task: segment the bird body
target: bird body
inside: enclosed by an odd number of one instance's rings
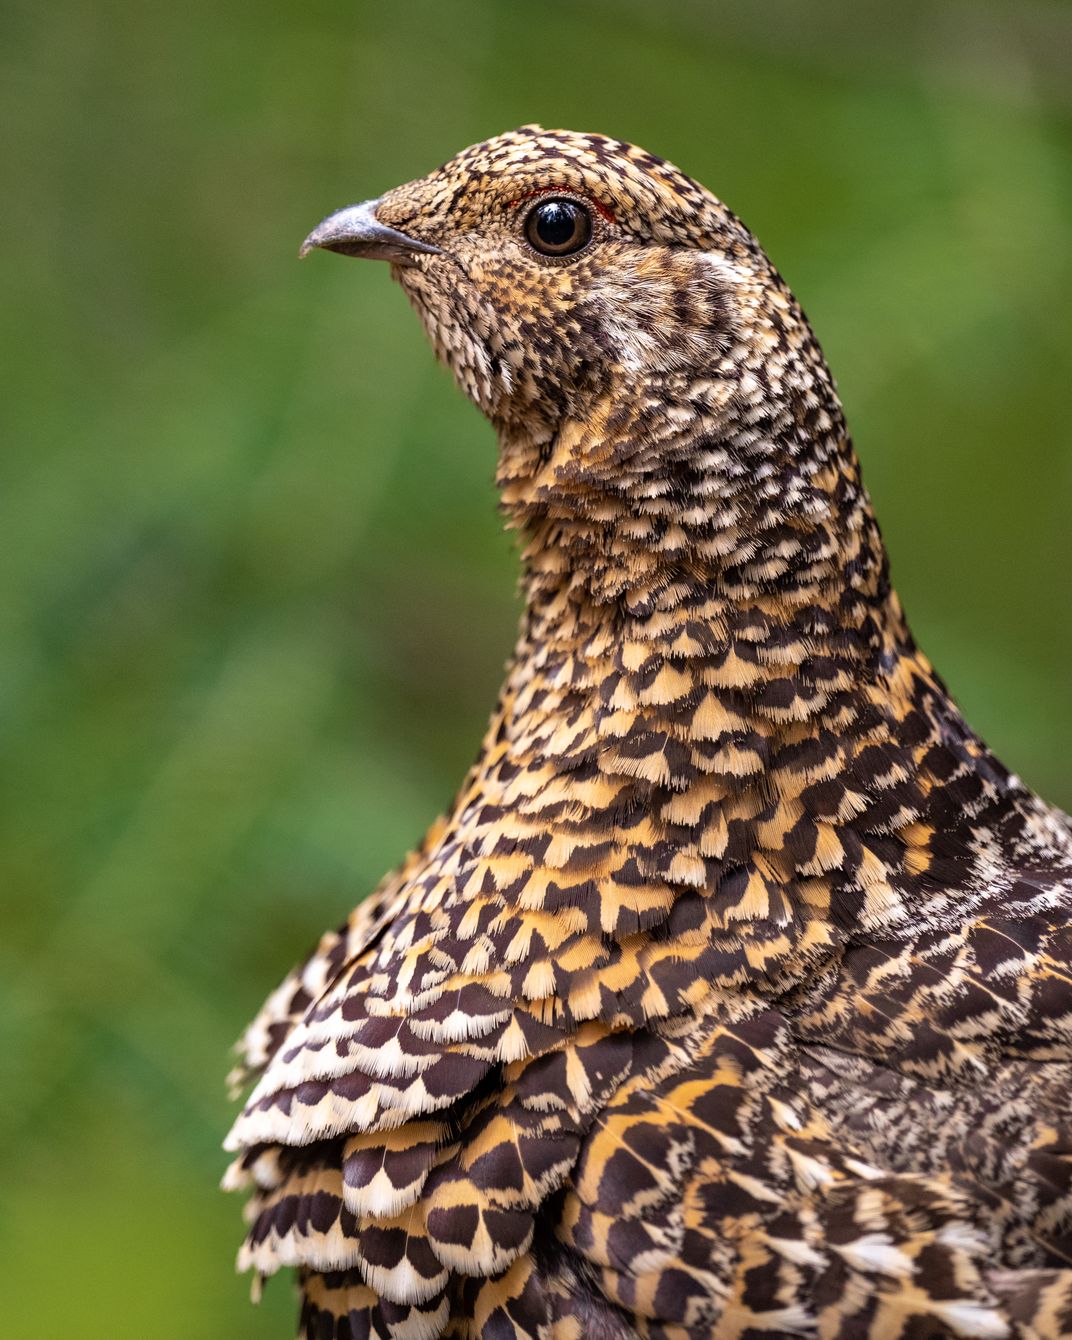
[[[908,631],[830,373],[799,306],[752,236],[718,200],[670,164],[613,139],[526,127],[465,151],[428,177],[325,220],[306,246],[388,258],[445,363],[498,430],[503,510],[524,537],[525,610],[520,636],[476,765],[422,845],[272,996],[243,1039],[239,1080],[258,1080],[232,1132],[228,1186],[251,1188],[250,1229],[239,1262],[262,1276],[298,1267],[305,1337],[727,1340],[740,1336],[1046,1337],[1072,1334],[1072,931],[1072,826],[1003,767],[970,729]]]

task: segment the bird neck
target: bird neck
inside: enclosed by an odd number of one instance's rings
[[[524,557],[525,617],[508,687],[505,729],[510,736],[517,718],[519,754],[567,772],[596,758],[602,771],[619,765],[623,776],[681,793],[694,786],[709,790],[712,773],[719,773],[726,798],[762,787],[768,798],[782,785],[776,762],[818,740],[833,751],[866,735],[901,746],[904,688],[926,686],[928,713],[956,711],[911,637],[897,595],[890,587],[885,552],[865,494],[853,487],[840,500],[832,487],[833,504],[804,528],[777,523],[745,544],[740,523],[722,533],[705,530],[694,546],[658,526],[653,539],[641,520],[632,530],[608,519],[545,517],[532,527]],[[675,551],[669,556],[658,542],[669,539]]]
[[[622,387],[603,393],[582,413],[566,419],[553,435],[528,438],[519,429],[501,433],[498,481],[508,524],[524,533],[524,582],[529,610],[553,622],[552,610],[591,608],[588,617],[613,623],[662,615],[690,619],[698,607],[730,641],[763,611],[763,619],[802,636],[846,635],[854,656],[867,657],[881,644],[892,616],[887,556],[832,383],[817,348],[806,356],[798,350],[777,375],[780,394],[773,394],[771,369],[761,378],[741,376],[742,351],[729,359],[732,375],[661,376],[624,394]]]
[[[732,379],[665,377],[628,395],[602,395],[584,415],[568,419],[551,440],[531,444],[515,436],[501,442],[499,484],[508,520],[526,535],[523,561],[527,622],[516,660],[517,670],[570,685],[565,697],[541,696],[541,713],[575,712],[578,693],[631,703],[636,719],[615,718],[616,728],[640,735],[656,726],[688,739],[697,702],[714,704],[736,732],[757,732],[769,750],[775,736],[824,729],[832,698],[880,681],[901,659],[920,660],[889,582],[887,555],[831,380],[816,347],[782,367],[775,396],[770,373],[750,386],[732,357]]]

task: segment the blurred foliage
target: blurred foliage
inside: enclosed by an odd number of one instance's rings
[[[0,95],[8,182],[3,257],[3,454],[0,668],[3,743],[0,966],[0,1330],[12,1335],[259,1337],[291,1334],[289,1285],[273,1283],[258,1314],[232,1270],[240,1207],[214,1190],[230,1111],[221,1087],[227,1048],[278,976],[395,862],[449,797],[476,745],[514,632],[516,563],[494,511],[492,433],[437,369],[388,271],[318,256],[298,266],[296,243],[327,210],[420,174],[465,144],[528,120],[610,132],[670,156],[719,192],[755,229],[803,299],[836,370],[915,629],[976,725],[1008,761],[1051,798],[1072,805],[1069,356],[1072,303],[1072,9],[1055,3],[618,3],[231,1],[224,5],[25,0],[3,8]]]

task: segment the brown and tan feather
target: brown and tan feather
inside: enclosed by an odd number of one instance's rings
[[[439,354],[499,433],[502,506],[523,537],[526,610],[517,646],[476,767],[422,846],[271,998],[244,1038],[236,1081],[258,1081],[230,1135],[230,1185],[253,1191],[241,1264],[263,1275],[298,1267],[305,1337],[727,1340],[731,1337],[1054,1337],[1072,1332],[1072,930],[1072,834],[977,740],[911,636],[889,579],[887,560],[827,366],[796,301],[747,229],[710,193],[668,163],[614,139],[527,127],[468,149],[433,173],[374,202],[378,221],[433,248],[394,268]],[[568,261],[540,257],[524,239],[526,211],[548,191],[580,203],[593,217],[593,241]]]

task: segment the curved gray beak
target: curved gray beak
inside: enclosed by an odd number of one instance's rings
[[[397,264],[412,263],[415,254],[442,254],[440,248],[408,236],[378,221],[374,212],[379,200],[374,199],[338,210],[327,217],[309,234],[301,245],[299,256],[304,258],[312,249],[323,249],[350,256],[387,260]]]

